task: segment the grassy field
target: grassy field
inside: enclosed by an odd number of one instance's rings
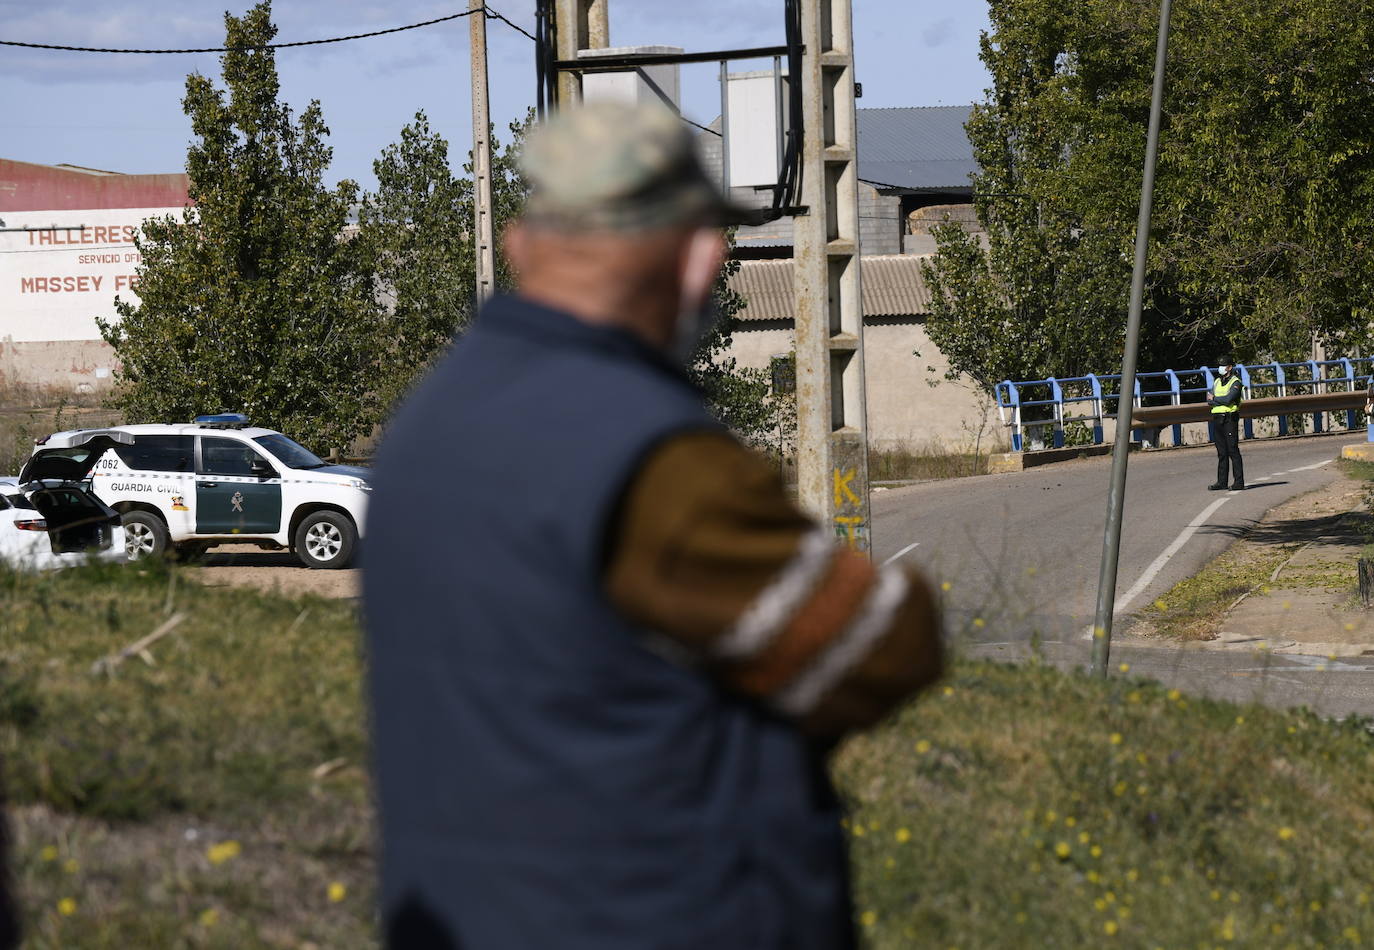
[[[1045,668],[957,663],[951,678],[884,728],[848,742],[836,759],[836,775],[850,803],[860,927],[871,947],[1349,947],[1374,938],[1374,838],[1374,744],[1364,722],[1326,723],[1309,715],[1196,701],[1123,674],[1106,683]],[[0,574],[0,745],[17,842],[15,868],[34,948],[233,947],[374,947],[372,818],[366,777],[358,628],[351,604],[199,587],[165,568],[122,568],[37,577]],[[148,650],[100,673],[93,665],[181,615],[184,619]]]
[[[372,834],[359,684],[359,638],[351,604],[337,601],[299,600],[199,587],[163,569],[121,567],[37,577],[0,574],[0,749],[17,840],[16,870],[26,907],[31,947],[356,947],[372,945]],[[165,638],[104,674],[92,666],[178,616],[185,617]]]

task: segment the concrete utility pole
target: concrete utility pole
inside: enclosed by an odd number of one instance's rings
[[[871,552],[857,178],[855,86],[851,0],[801,0],[801,32],[805,46],[801,74],[804,123],[801,202],[810,212],[794,218],[794,275],[799,497],[803,506],[829,523],[839,537],[864,554]]]
[[[555,0],[557,59],[564,61],[577,60],[579,50],[608,48],[609,44],[608,0]],[[565,71],[559,74],[557,85],[557,106],[561,107],[581,101],[582,82],[580,73]]]
[[[487,43],[487,19],[483,0],[469,0],[469,11],[478,11],[469,16],[472,78],[475,278],[476,301],[479,306],[487,301],[495,291],[494,227],[492,210],[491,157]]]

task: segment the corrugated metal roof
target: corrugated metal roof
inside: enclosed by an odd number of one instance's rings
[[[921,272],[921,263],[926,257],[914,255],[870,256],[861,258],[864,316],[922,316],[929,312],[930,294]],[[793,280],[793,260],[779,260],[742,262],[739,272],[731,279],[729,287],[745,299],[745,308],[737,315],[742,321],[794,319]]]
[[[970,176],[978,170],[964,126],[971,116],[972,106],[858,109],[858,178],[873,184],[915,191],[966,190],[972,187]]]

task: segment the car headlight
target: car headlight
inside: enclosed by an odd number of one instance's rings
[[[368,482],[362,479],[353,479],[349,482],[349,486],[355,489],[365,492],[371,492],[371,487]]]

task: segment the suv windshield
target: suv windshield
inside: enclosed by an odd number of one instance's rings
[[[328,464],[320,459],[307,449],[285,436],[280,434],[255,437],[253,441],[262,446],[286,466],[293,469],[310,469],[322,467]]]

